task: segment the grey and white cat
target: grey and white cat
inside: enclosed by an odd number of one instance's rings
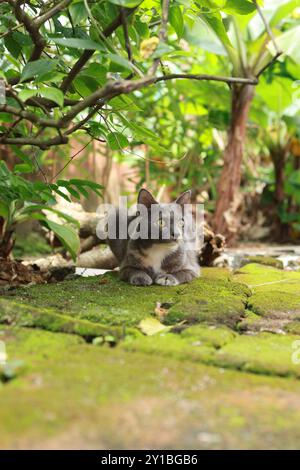
[[[191,202],[191,191],[187,191],[178,197],[174,203],[168,204],[159,204],[147,189],[141,189],[138,196],[138,208],[141,203],[147,209],[143,216],[139,212],[134,216],[128,217],[128,223],[134,222],[138,215],[143,223],[143,217],[148,219],[148,235],[146,239],[141,237],[134,240],[129,234],[126,239],[108,239],[109,246],[119,262],[121,279],[137,286],[147,286],[153,284],[172,286],[189,282],[200,275],[200,268],[196,249],[192,249],[182,235],[183,231],[182,207]],[[157,224],[159,236],[154,240],[152,233],[153,224]],[[151,218],[151,210],[154,206],[159,215],[158,221]],[[168,233],[167,239],[162,235],[162,227],[164,227],[164,234]],[[176,216],[176,211],[180,214],[179,220]],[[176,217],[170,216],[170,207],[172,213]]]

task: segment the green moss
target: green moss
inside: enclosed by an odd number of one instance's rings
[[[268,282],[280,281],[284,279],[286,275],[294,274],[294,272],[288,272],[261,265],[262,264],[256,264],[248,264],[238,270],[234,273],[234,278],[237,282],[241,282],[246,284],[249,286],[255,285],[264,284]]]
[[[150,356],[136,352],[126,352],[120,348],[100,348],[89,345],[77,336],[38,330],[3,327],[9,360],[22,360],[26,365],[26,373],[5,385],[0,385],[0,448],[7,448],[80,448],[91,449],[108,448],[112,449],[141,448],[239,448],[296,448],[300,439],[300,429],[299,382],[278,378],[266,377],[210,367],[194,362],[185,362],[158,354]],[[183,338],[169,334],[174,340]]]
[[[248,308],[259,315],[266,316],[273,316],[276,314],[281,317],[294,317],[300,318],[300,298],[299,287],[295,293],[294,290],[294,285],[290,292],[287,292],[289,286],[285,286],[284,288],[276,288],[274,287],[269,289],[261,290],[254,292],[249,301]]]
[[[294,341],[299,340],[299,337],[290,335],[286,336],[282,335],[277,335],[270,333],[260,333],[259,335],[253,336],[239,336],[233,341],[227,344],[216,353],[216,359],[220,365],[232,367],[246,371],[262,374],[272,374],[282,376],[291,376],[300,377],[300,370],[299,365],[293,363],[292,358]]]
[[[249,300],[248,304],[248,308],[258,315],[286,317],[292,316],[297,317],[300,313],[300,291],[299,287],[300,281],[300,272],[283,271],[268,267],[263,266],[256,264],[251,264],[242,268],[234,275],[234,279],[238,281],[246,284],[252,289],[252,295]]]
[[[220,348],[230,341],[234,339],[236,335],[232,330],[227,327],[218,327],[207,325],[201,324],[199,325],[192,326],[186,329],[181,332],[181,338],[186,338],[203,343],[213,346],[215,348]]]
[[[119,327],[112,327],[105,325],[96,324],[86,320],[75,319],[69,316],[60,314],[50,309],[43,308],[39,308],[4,299],[0,299],[0,323],[10,324],[19,326],[34,327],[44,329],[49,331],[76,334],[88,340],[100,336],[113,335],[117,339],[123,338],[126,333],[131,334],[136,333],[127,329],[127,331]]]
[[[177,334],[168,333],[164,334],[159,334],[149,337],[130,338],[125,341],[119,346],[126,351],[147,353],[153,356],[158,355],[162,357],[173,358],[183,360],[187,360],[200,363],[212,363],[215,349],[210,342],[202,342],[195,338],[182,338]]]
[[[0,300],[0,321],[15,326],[0,325],[2,332],[0,339],[6,343],[9,361],[23,364],[22,372],[6,383],[0,383],[0,448],[159,448],[292,448],[298,445],[300,438],[299,422],[300,418],[299,365],[292,363],[293,343],[299,340],[298,321],[286,324],[286,335],[262,333],[242,336],[238,331],[254,331],[265,322],[292,320],[297,317],[297,308],[291,309],[298,301],[296,286],[300,276],[260,265],[249,264],[233,275],[226,270],[204,268],[202,277],[189,284],[169,288],[157,286],[139,288],[120,282],[114,272],[103,277],[79,279],[55,284],[29,287],[12,291]],[[157,302],[165,305],[165,322],[171,324],[184,320],[177,333],[161,333],[147,338],[132,327],[154,312]],[[122,339],[125,324],[128,335],[113,348],[88,344],[83,340],[111,335]],[[283,289],[284,306],[275,294]],[[257,307],[261,315],[254,313]]]
[[[253,329],[257,323],[261,320],[261,317],[250,310],[246,308],[244,317],[242,320],[237,326],[238,331],[242,332]]]
[[[299,365],[293,364],[292,359],[293,349],[292,345],[299,337],[290,335],[286,336],[269,333],[261,333],[255,336],[241,335],[236,335],[231,341],[228,335],[222,344],[215,339],[217,335],[221,338],[225,331],[215,331],[215,338],[211,338],[209,331],[202,331],[199,336],[183,336],[172,334],[159,334],[151,337],[143,338],[131,339],[122,343],[121,347],[128,351],[138,351],[153,355],[158,354],[167,357],[171,357],[186,361],[199,362],[220,367],[251,372],[257,374],[300,377],[300,370]]]
[[[167,304],[169,309],[165,319],[167,324],[174,324],[182,320],[190,322],[199,322],[203,321],[218,322],[234,326],[242,315],[249,291],[245,286],[231,281],[228,271],[221,270],[205,269],[202,277],[189,284],[171,287],[153,286],[143,288],[130,285],[119,280],[116,273],[110,273],[100,277],[85,278],[53,284],[34,286],[13,291],[9,297],[15,298],[20,302],[34,306],[51,308],[58,312],[97,323],[116,326],[135,326],[144,318],[154,313],[157,303]]]
[[[281,260],[268,256],[258,255],[256,256],[249,256],[245,259],[245,263],[250,264],[248,263],[253,263],[260,264],[268,266],[279,269],[283,269],[283,264]]]
[[[196,280],[192,283],[182,292],[174,306],[170,308],[168,313],[165,318],[166,324],[173,324],[183,320],[189,323],[208,322],[216,324],[224,324],[233,328],[244,313],[245,306],[250,292],[248,288],[244,285],[235,283],[229,280],[213,280],[204,278]]]

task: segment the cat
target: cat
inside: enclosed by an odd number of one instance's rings
[[[126,215],[129,227],[134,227],[132,233],[127,232],[127,239],[116,239],[108,238],[108,243],[119,264],[119,271],[120,279],[136,286],[148,286],[154,284],[166,286],[173,286],[191,281],[200,275],[200,269],[197,252],[194,246],[192,248],[183,236],[184,221],[182,211],[184,206],[191,203],[191,191],[187,191],[180,195],[173,204],[161,204],[157,202],[149,191],[145,189],[141,189],[138,196],[138,212],[132,216]],[[138,233],[137,227],[142,227],[144,222],[146,229],[146,236]],[[144,211],[139,211],[142,204]],[[121,216],[119,211],[118,218]]]

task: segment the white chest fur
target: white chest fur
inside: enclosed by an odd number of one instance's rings
[[[155,244],[144,252],[144,256],[143,257],[145,266],[150,267],[156,272],[164,272],[161,268],[162,263],[165,258],[176,251],[178,247],[176,243],[164,243],[162,244]]]

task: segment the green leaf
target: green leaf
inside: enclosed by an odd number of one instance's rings
[[[125,58],[119,55],[110,53],[106,55],[113,63],[119,65],[124,68],[130,70],[134,69],[133,68],[133,66],[130,61],[129,61]]]
[[[33,212],[47,211],[51,212],[55,214],[59,217],[74,225],[79,228],[79,222],[72,217],[65,213],[46,205],[40,204],[33,204],[26,207],[22,210],[22,213],[26,213],[25,214]]]
[[[225,7],[221,9],[227,13],[232,14],[246,15],[250,14],[256,10],[255,4],[250,0],[227,0]]]
[[[239,70],[240,66],[237,52],[236,52],[231,43],[229,38],[224,24],[220,13],[218,12],[212,14],[200,14],[201,17],[211,29],[215,34],[221,43],[224,47],[233,65],[235,74],[239,74]]]
[[[103,186],[100,184],[93,181],[83,179],[71,178],[69,181],[70,184],[77,186],[85,186],[90,188],[94,190],[99,189],[103,189]],[[60,179],[59,181],[61,181]]]
[[[4,218],[4,219],[8,218],[9,214],[9,204],[4,203],[6,202],[0,201],[0,216]]]
[[[50,100],[58,104],[58,106],[62,107],[64,102],[64,95],[62,91],[56,88],[52,87],[43,87],[39,89],[39,92],[41,96]]]
[[[51,39],[55,44],[70,48],[80,49],[93,50],[105,51],[106,50],[103,44],[95,42],[89,39],[71,38],[58,38],[52,37]]]
[[[13,39],[12,35],[8,35],[10,36],[5,37],[4,42],[5,46],[10,53],[11,53],[13,57],[17,59],[18,58],[20,54],[22,49],[20,45]]]
[[[127,137],[122,134],[118,132],[113,132],[107,135],[107,142],[109,146],[112,150],[116,150],[127,147],[129,144]]]
[[[98,63],[94,62],[93,61],[84,71],[84,76],[89,76],[96,80],[102,84],[104,84],[106,80],[106,76],[108,71],[105,67]]]
[[[68,190],[70,194],[77,198],[81,198],[79,193],[83,194],[86,197],[90,196],[89,195],[85,188],[88,188],[100,196],[102,196],[100,190],[103,189],[103,186],[95,182],[87,180],[74,178],[67,181],[63,180],[58,180],[56,185],[64,187]],[[74,188],[75,186],[76,190]]]
[[[21,163],[23,164],[16,164],[14,167],[14,172],[19,173],[29,173],[33,171],[33,166],[29,164],[25,163]]]
[[[81,74],[80,76],[75,79],[73,83],[74,87],[79,94],[84,97],[88,96],[92,93],[99,87],[99,83],[93,78],[89,76],[83,75]]]
[[[178,39],[181,39],[183,35],[184,31],[184,22],[182,13],[181,8],[177,5],[175,5],[170,8],[169,13],[169,20],[177,35]]]
[[[20,82],[23,82],[28,79],[35,77],[39,77],[55,69],[58,63],[54,60],[42,59],[39,60],[33,61],[32,62],[28,62],[23,69]]]
[[[81,2],[74,3],[69,6],[70,13],[73,21],[74,25],[78,25],[80,22],[88,17],[88,13],[86,9],[85,5],[83,1],[79,1]]]
[[[204,20],[210,27],[224,46],[225,47],[232,47],[232,45],[227,34],[224,24],[221,17],[220,13],[216,13],[212,14],[210,13],[208,14],[202,14],[200,15]]]
[[[174,50],[175,49],[171,46],[167,44],[163,43],[159,43],[156,49],[152,55],[151,56],[152,60],[154,58],[159,58],[163,56],[173,52]]]
[[[70,227],[65,225],[61,225],[46,218],[45,223],[49,229],[53,231],[62,244],[67,250],[71,255],[73,261],[75,261],[80,247],[80,241],[79,237],[77,233],[74,229]]]
[[[133,8],[140,4],[144,0],[108,0],[109,2],[110,3],[121,6],[131,8]]]
[[[13,115],[10,114],[5,112],[1,112],[3,113],[0,113],[0,122],[5,123],[9,123],[14,121],[14,119]]]
[[[34,96],[38,93],[38,90],[26,89],[20,91],[19,96],[20,99],[25,102],[27,100]]]
[[[292,11],[296,8],[299,7],[299,0],[293,0],[285,2],[284,3],[277,8],[277,9],[273,7],[273,11],[275,10],[274,14],[271,19],[270,24],[270,26],[274,27],[275,26],[283,19],[289,16]]]
[[[276,37],[276,42],[279,49],[283,51],[284,54],[292,59],[295,63],[300,64],[300,50],[299,43],[300,25],[290,29],[285,32],[279,36]],[[267,47],[274,56],[276,51],[275,51],[273,43],[270,42]]]

